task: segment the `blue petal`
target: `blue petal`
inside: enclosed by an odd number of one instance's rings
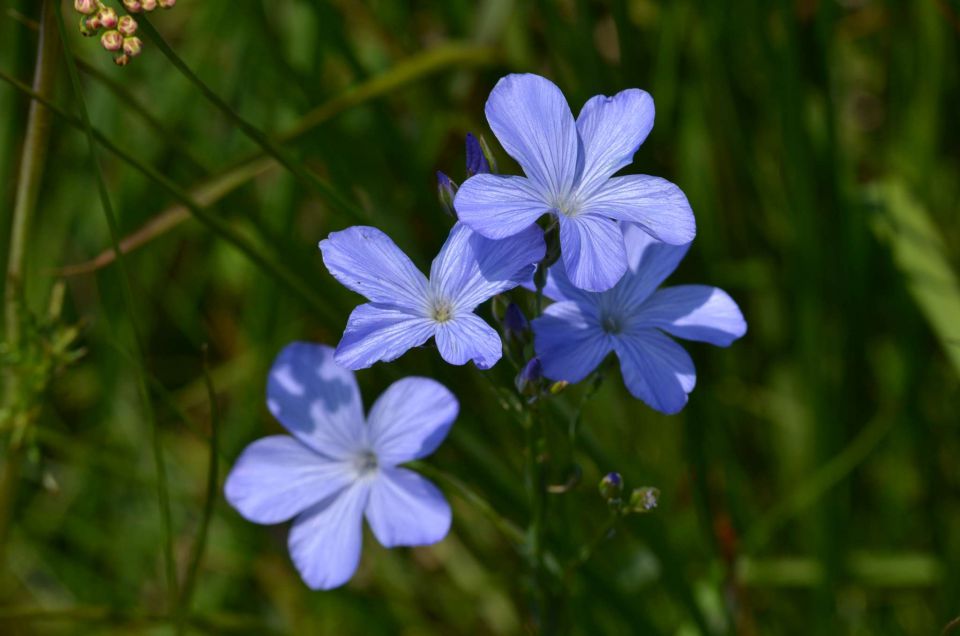
[[[345,584],[353,575],[358,567],[362,544],[362,519],[369,497],[369,484],[358,482],[346,490],[315,505],[300,515],[293,524],[288,539],[288,547],[293,561],[305,583],[312,589],[329,590]]]
[[[532,321],[535,350],[542,363],[544,375],[552,380],[563,380],[573,383],[581,381],[597,367],[611,350],[610,337],[601,329],[595,307],[567,301],[551,304],[541,316]]]
[[[468,177],[478,174],[485,174],[491,172],[490,167],[482,148],[476,137],[471,133],[467,133],[465,142],[466,148],[466,173]]]
[[[403,310],[368,303],[356,307],[349,318],[344,334],[336,350],[335,357],[336,362],[344,367],[355,370],[367,368],[379,361],[391,362],[410,349],[421,345],[433,335],[436,324],[431,320],[419,315],[412,315]]]
[[[372,531],[380,543],[387,548],[402,546],[417,546],[433,544],[443,539],[449,531],[452,518],[450,506],[438,488],[417,473],[401,468],[387,468],[381,470],[373,483],[366,511],[366,517]]]
[[[677,245],[687,244],[695,238],[696,226],[693,212],[686,197],[679,187],[662,178],[645,175],[629,175],[609,179],[587,198],[582,208],[586,212],[601,215],[636,224],[653,237],[666,243]]]
[[[352,480],[351,463],[328,460],[293,438],[284,434],[260,439],[247,446],[234,465],[225,481],[224,490],[226,499],[243,517],[255,523],[272,524],[286,521],[309,507],[349,486]]]
[[[710,343],[719,346],[728,346],[746,333],[747,326],[739,307],[728,294],[719,288],[701,285],[682,285],[658,290],[642,307],[641,319],[645,325],[659,328],[677,337]]]
[[[466,180],[457,191],[454,201],[454,205],[459,219],[475,231],[491,239],[500,239],[511,236],[528,228],[542,215],[548,212],[552,206],[546,202],[528,178],[514,176],[504,176],[489,174],[478,174]]]
[[[341,458],[351,455],[361,442],[364,422],[361,398],[354,374],[334,361],[334,351],[331,347],[295,341],[283,349],[277,356],[269,373],[267,385],[267,405],[272,414],[303,443],[330,458]]]
[[[544,258],[545,245],[541,229],[534,225],[509,238],[498,240],[488,239],[473,232],[462,223],[458,223],[451,231],[446,242],[431,266],[430,285],[433,290],[453,302],[457,311],[472,312],[475,307],[493,296],[516,287],[531,275],[536,263]]]
[[[437,345],[442,358],[447,362],[454,365],[464,365],[471,359],[479,369],[489,369],[502,357],[502,344],[498,333],[479,317],[471,313],[458,315],[453,319],[438,325],[435,336]]]
[[[559,215],[561,254],[567,275],[575,287],[583,290],[599,292],[609,289],[618,282],[626,270],[627,262],[622,231],[619,224],[605,217],[584,214],[574,217]]]
[[[348,288],[364,296],[372,302],[414,309],[423,308],[427,283],[426,278],[388,236],[376,228],[365,226],[354,226],[338,232],[333,232],[319,244],[326,267],[339,282]]]
[[[448,389],[435,380],[419,377],[407,377],[392,384],[375,402],[368,416],[368,423],[371,445],[381,465],[390,466],[428,456],[436,449],[446,436],[459,411],[458,401]]]
[[[565,98],[557,86],[545,78],[531,74],[511,74],[501,79],[491,92],[485,108],[488,123],[503,147],[521,166],[526,174],[543,193],[555,197],[569,193],[576,182],[582,163],[576,124]]]
[[[675,246],[658,241],[634,224],[622,224],[629,271],[621,283],[623,294],[631,296],[636,304],[648,298],[667,277],[673,273],[688,251],[690,244]]]
[[[587,101],[575,122],[583,145],[584,166],[578,190],[586,196],[593,192],[617,171],[631,163],[634,155],[653,127],[655,110],[653,100],[649,94],[639,89],[627,89],[612,97],[598,95]]]
[[[684,349],[670,338],[653,329],[624,334],[614,338],[614,348],[620,361],[623,379],[630,393],[656,410],[668,414],[678,413],[687,403],[687,394],[694,389],[696,378],[695,370],[692,360]]]

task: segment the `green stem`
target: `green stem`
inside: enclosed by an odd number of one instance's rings
[[[4,295],[4,322],[6,347],[10,355],[17,356],[22,346],[21,325],[24,293],[23,277],[31,217],[36,208],[44,170],[51,129],[51,113],[41,102],[33,101],[30,106],[14,205]],[[20,381],[16,364],[11,364],[5,374],[5,387],[2,404],[12,418],[9,424],[12,432],[0,480],[0,557],[6,542],[23,456],[23,432],[27,425],[27,417],[19,407]],[[49,96],[53,90],[59,39],[55,37],[55,25],[48,0],[41,5],[41,24],[32,90],[40,96]]]
[[[97,145],[83,93],[81,82],[74,57],[69,46],[60,3],[55,1],[54,6],[57,18],[57,24],[64,47],[64,55],[68,72],[77,101],[87,141],[89,155],[96,179],[102,208],[106,219],[113,248],[118,254],[117,262],[120,272],[122,296],[133,333],[136,355],[136,371],[138,391],[144,407],[144,414],[152,431],[152,448],[157,480],[157,495],[164,538],[164,556],[168,598],[170,603],[175,603],[178,597],[173,546],[172,519],[160,428],[156,419],[147,385],[147,376],[142,336],[136,316],[133,291],[125,260],[119,252],[119,230],[109,194],[97,154]]]

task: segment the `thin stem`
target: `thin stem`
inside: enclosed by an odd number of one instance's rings
[[[152,448],[157,480],[157,495],[164,538],[164,557],[169,603],[175,603],[178,596],[173,547],[173,531],[166,472],[163,456],[161,433],[153,408],[150,394],[147,387],[145,358],[141,332],[136,316],[134,299],[130,277],[124,259],[118,255],[117,263],[120,271],[122,296],[133,333],[136,355],[137,386],[144,409],[144,414],[152,431]],[[83,93],[81,82],[74,57],[70,49],[62,14],[62,9],[59,2],[54,2],[58,27],[63,45],[67,69],[77,101],[87,141],[90,160],[97,181],[98,191],[113,247],[119,253],[119,230],[110,198],[97,154],[97,145]]]
[[[565,569],[565,578],[571,576],[575,570],[587,563],[596,551],[608,538],[622,517],[622,515],[616,511],[611,511],[609,517],[599,529],[590,542],[582,546],[575,559],[568,564]]]

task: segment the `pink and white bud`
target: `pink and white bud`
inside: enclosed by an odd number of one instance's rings
[[[161,7],[165,9],[169,9],[173,8],[176,4],[176,0],[158,0]]]
[[[123,37],[117,30],[110,30],[103,33],[101,37],[101,44],[103,48],[109,51],[119,51],[123,46]]]
[[[121,34],[127,37],[132,36],[137,30],[138,24],[134,18],[128,15],[120,17],[118,22],[117,29]]]
[[[86,18],[84,23],[85,27],[89,32],[88,34],[92,35],[101,28],[101,24],[97,15],[92,17]]]
[[[118,23],[118,17],[116,11],[109,7],[104,7],[99,11],[98,17],[103,27],[107,29],[115,29]]]
[[[80,32],[82,36],[88,37],[96,34],[95,33],[96,29],[89,28],[87,24],[89,18],[81,17],[79,21],[78,27]]]
[[[133,13],[137,13],[141,12],[142,8],[142,3],[138,0],[123,0],[124,6],[128,12]]]
[[[116,65],[121,66],[126,66],[130,61],[130,57],[125,54],[121,54],[114,57],[114,61]]]
[[[142,47],[142,42],[139,38],[134,36],[135,37],[128,37],[123,39],[123,50],[125,54],[131,57],[136,57],[141,53]]]
[[[142,7],[144,11],[153,11],[157,6],[157,0],[140,0]]]
[[[78,12],[85,15],[92,15],[98,8],[95,0],[74,0],[74,9]]]

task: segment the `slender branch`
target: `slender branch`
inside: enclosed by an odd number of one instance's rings
[[[173,531],[168,486],[161,442],[161,432],[155,416],[149,391],[147,387],[145,356],[141,333],[136,315],[136,307],[130,278],[124,258],[118,257],[117,261],[120,272],[122,296],[133,333],[136,355],[137,386],[144,409],[144,414],[152,431],[152,448],[157,480],[157,495],[164,538],[164,556],[169,603],[175,603],[177,598],[177,586],[173,546]],[[67,69],[79,108],[87,141],[89,157],[96,178],[100,200],[114,249],[119,252],[119,230],[107,187],[97,154],[97,144],[83,94],[82,86],[74,57],[69,46],[60,3],[54,0],[58,26],[63,46]]]

